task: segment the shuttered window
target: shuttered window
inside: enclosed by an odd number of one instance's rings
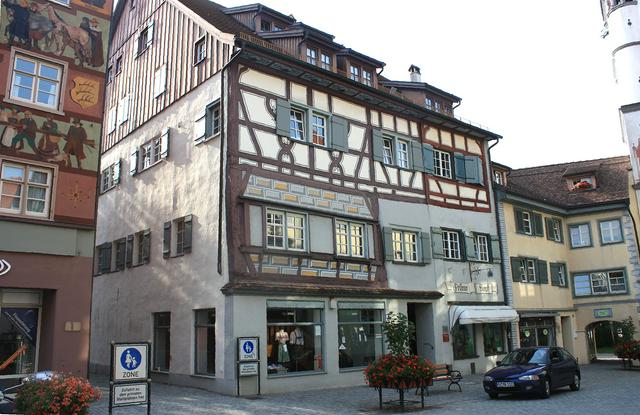
[[[516,229],[517,233],[540,237],[544,236],[544,231],[543,218],[541,214],[515,207],[514,210]]]
[[[563,243],[562,221],[558,218],[545,217],[545,222],[547,235],[547,239],[556,242]]]
[[[477,156],[464,155],[460,153],[454,153],[455,167],[455,177],[458,181],[470,184],[482,185],[484,182],[483,177],[484,177],[481,158]]]
[[[373,159],[386,165],[395,166],[400,168],[421,171],[425,171],[425,163],[423,157],[422,145],[406,137],[387,133],[375,128],[373,131]]]
[[[449,153],[437,150],[432,150],[433,158],[433,173],[434,175],[446,178],[452,178],[451,160],[451,156]]]
[[[163,251],[163,257],[167,258],[179,256],[192,252],[193,219],[193,215],[186,215],[186,216],[166,222],[164,225]]]
[[[552,286],[564,287],[565,288],[568,286],[567,281],[567,276],[566,265],[562,263],[550,263],[551,283]]]
[[[120,183],[121,169],[121,161],[119,160],[106,168],[102,170],[100,180],[100,192],[103,193],[115,187]]]
[[[548,271],[547,262],[543,260],[533,258],[515,257],[511,257],[511,267],[512,279],[514,282],[529,283],[548,284]]]
[[[347,256],[364,258],[367,251],[366,240],[364,230],[365,229],[364,224],[360,223],[340,220],[335,220],[335,228],[336,254],[342,256]]]

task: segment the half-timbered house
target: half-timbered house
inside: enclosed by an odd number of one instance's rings
[[[126,165],[118,186],[103,189],[99,202],[92,361],[97,371],[107,364],[109,340],[153,339],[153,369],[158,380],[194,385],[229,393],[255,393],[253,378],[236,379],[236,338],[258,336],[262,392],[362,383],[362,368],[386,351],[380,327],[387,311],[405,312],[418,328],[414,351],[437,362],[450,363],[466,373],[482,370],[506,352],[507,332],[503,324],[516,316],[505,304],[489,168],[488,144],[500,136],[454,118],[453,105],[461,99],[414,78],[412,82],[393,82],[378,76],[385,63],[334,42],[333,36],[260,4],[226,8],[206,0],[154,0],[140,4],[123,1],[116,8],[109,65],[116,68],[106,96],[107,127],[102,148],[102,166]]]

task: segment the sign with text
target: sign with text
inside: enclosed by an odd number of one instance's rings
[[[612,308],[605,308],[601,309],[595,309],[593,310],[595,319],[596,318],[608,318],[613,316],[613,312]]]
[[[146,380],[148,377],[148,364],[147,360],[148,354],[148,344],[119,344],[114,346],[113,368],[114,378],[114,382],[140,380]]]
[[[239,350],[238,351],[238,361],[242,362],[245,361],[253,361],[258,360],[258,338],[250,337],[252,338],[246,337],[248,338],[240,338],[238,341]]]
[[[113,386],[113,406],[124,406],[146,404],[148,403],[148,384],[146,383],[134,383],[118,384]]]
[[[259,366],[257,362],[250,362],[246,363],[240,363],[239,366],[239,375],[240,377],[251,376],[255,376],[259,374]]]

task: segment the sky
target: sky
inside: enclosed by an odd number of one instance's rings
[[[517,1],[511,0],[396,0],[389,2],[366,0],[330,0],[314,1],[262,0],[264,4],[285,14],[293,14],[297,20],[334,35],[335,41],[387,63],[382,75],[395,80],[408,80],[408,68],[412,63],[420,67],[423,81],[461,97],[462,101],[455,114],[485,127],[504,138],[491,150],[492,160],[517,168],[607,157],[628,154],[628,148],[622,139],[615,92],[610,46],[600,35],[603,24],[598,0]],[[227,7],[251,3],[258,0],[217,0]]]

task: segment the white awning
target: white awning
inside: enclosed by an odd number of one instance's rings
[[[513,322],[519,320],[519,316],[514,308],[507,306],[469,306],[458,305],[450,307],[450,327],[454,326],[457,321],[460,325],[489,323]]]

